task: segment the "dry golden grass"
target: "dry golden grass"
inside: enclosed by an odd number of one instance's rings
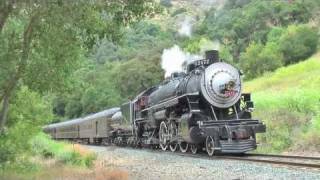
[[[34,179],[39,180],[47,179],[48,180],[57,180],[55,179],[63,180],[127,180],[128,178],[128,173],[125,171],[117,169],[108,169],[104,168],[98,169],[87,169],[71,167],[66,167],[62,165],[58,165],[53,167],[44,169],[43,171],[36,175]]]
[[[96,168],[94,172],[96,180],[127,180],[128,178],[128,173],[125,171],[117,169],[112,169],[100,168]]]
[[[93,152],[82,146],[78,144],[67,144],[65,148],[67,150],[69,150],[74,151],[78,153],[82,156],[87,156],[93,154]]]
[[[55,179],[62,180],[127,180],[129,175],[126,171],[115,168],[106,164],[105,160],[103,162],[98,158],[95,162],[93,167],[89,169],[81,167],[67,166],[58,162],[59,161],[54,161],[46,159],[38,159],[37,161],[42,165],[43,169],[41,172],[37,173],[33,179],[40,180],[46,179],[47,180],[57,180]],[[66,146],[69,150],[73,150],[77,152],[83,156],[87,156],[93,153],[93,152],[80,145],[76,144],[71,144]]]

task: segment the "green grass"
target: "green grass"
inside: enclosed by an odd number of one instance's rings
[[[36,179],[35,176],[40,175],[46,171],[48,171],[48,165],[46,165],[46,161],[54,162],[52,166],[53,169],[64,168],[70,167],[70,169],[77,168],[91,168],[96,158],[95,154],[83,148],[79,145],[75,144],[71,144],[66,142],[59,142],[51,140],[49,136],[41,132],[31,140],[31,150],[26,150],[27,152],[19,156],[19,161],[13,162],[8,162],[5,164],[0,164],[0,179]]]
[[[286,90],[289,88],[313,88],[317,91],[320,87],[320,54],[318,54],[305,61],[300,62],[300,63],[285,67],[280,68],[273,73],[268,73],[261,77],[250,81],[245,83],[245,91],[252,92],[268,91],[272,90],[277,91]]]
[[[264,121],[267,126],[267,133],[258,136],[261,145],[257,151],[264,152],[303,151],[319,151],[320,147],[320,56],[317,54],[309,59],[300,63],[286,67],[281,68],[274,72],[266,74],[263,76],[245,83],[245,92],[252,92],[256,109],[254,116]]]
[[[51,140],[48,135],[44,134],[45,133],[40,133],[39,135],[35,137],[32,141],[33,153],[36,155],[40,155],[45,158],[53,158],[60,162],[64,163],[63,164],[80,166],[85,167],[91,167],[95,158],[96,158],[94,154],[86,150],[80,146],[63,142],[59,142]]]

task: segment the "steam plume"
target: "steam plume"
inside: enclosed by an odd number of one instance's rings
[[[161,60],[162,58],[161,66],[163,67],[161,68],[165,70],[165,77],[169,77],[172,73],[177,72],[183,72],[185,71],[185,67],[184,66],[190,62],[197,59],[202,59],[202,57],[198,55],[194,55],[183,51],[179,46],[175,45],[172,48],[168,49],[164,49],[162,55]]]
[[[179,35],[184,36],[191,37],[192,31],[192,27],[191,18],[187,16],[188,17],[185,17],[183,21],[180,23],[180,27],[178,31]]]

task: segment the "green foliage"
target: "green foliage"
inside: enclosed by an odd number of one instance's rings
[[[20,167],[24,168],[29,161],[31,146],[39,139],[33,141],[32,145],[28,142],[41,130],[41,126],[48,123],[54,118],[50,104],[52,100],[51,96],[55,97],[54,112],[59,115],[80,116],[84,113],[89,113],[97,111],[107,106],[113,106],[120,98],[110,82],[113,77],[107,76],[109,78],[92,82],[86,81],[95,76],[103,77],[105,75],[101,69],[96,75],[93,68],[97,68],[107,60],[118,60],[111,56],[105,59],[100,56],[106,56],[118,51],[117,47],[123,36],[124,28],[136,21],[151,15],[160,10],[153,0],[121,1],[116,0],[107,2],[101,1],[89,1],[84,0],[74,1],[57,1],[37,1],[30,3],[19,1],[0,2],[0,105],[1,111],[9,108],[8,120],[1,113],[0,120],[0,172],[10,167]],[[89,167],[95,157],[83,157],[74,151],[66,152],[62,150],[54,150],[56,146],[49,142],[49,148],[42,149],[44,156],[53,156],[68,164],[80,164]],[[91,51],[94,44],[103,38],[106,42],[102,48],[112,49],[108,52]],[[90,52],[94,52],[97,64],[87,61]],[[97,88],[87,88],[96,82]],[[9,99],[9,106],[6,105],[7,99]],[[152,41],[152,45],[157,44]]]
[[[189,39],[188,39],[185,41],[183,46],[185,51],[192,53],[198,53],[200,52],[200,48],[201,44],[200,46],[201,37],[193,37]]]
[[[2,91],[6,92],[5,96],[10,96],[11,92],[19,86],[17,81],[20,81],[29,88],[40,93],[55,92],[65,92],[72,85],[71,76],[81,66],[86,56],[87,51],[91,49],[96,40],[104,38],[110,41],[119,42],[123,26],[127,25],[144,17],[151,15],[159,9],[153,0],[129,2],[112,1],[107,3],[97,1],[89,2],[81,0],[77,2],[55,2],[49,3],[39,2],[31,3],[13,2],[14,7],[6,20],[0,11],[0,21],[5,23],[2,30],[0,28],[0,41],[2,50],[0,54],[0,75],[6,78],[0,78],[0,92],[3,97]],[[1,4],[1,8],[7,4]]]
[[[255,93],[254,98],[256,105],[257,112],[254,115],[258,117],[262,117],[267,126],[268,130],[265,134],[261,135],[262,142],[266,145],[262,147],[263,151],[272,151],[279,152],[290,149],[295,149],[299,150],[299,148],[309,150],[319,148],[320,142],[316,139],[309,139],[309,136],[314,136],[315,128],[315,120],[317,111],[320,107],[319,100],[320,96],[316,91],[306,88],[302,90],[293,88],[289,90],[277,92],[273,91],[266,91]]]
[[[236,66],[232,60],[232,54],[230,52],[230,48],[226,46],[220,45],[219,54],[220,58],[224,61],[228,63],[232,64]]]
[[[320,148],[319,133],[320,128],[319,124],[320,96],[318,90],[320,87],[320,68],[319,57],[316,56],[308,60],[291,66],[281,68],[271,74],[267,74],[257,79],[245,83],[246,92],[253,92],[253,99],[255,103],[256,110],[254,116],[262,119],[267,124],[267,132],[263,134],[259,135],[259,141],[263,144],[258,151],[265,152],[279,152],[287,150],[296,150],[300,151],[305,150],[314,150]]]
[[[196,31],[198,35],[205,35],[210,37],[210,39],[217,39],[224,45],[229,48],[229,52],[233,57],[232,61],[237,63],[241,53],[245,51],[251,42],[260,42],[265,45],[267,39],[267,35],[273,26],[285,27],[291,24],[306,23],[309,21],[312,16],[312,11],[317,7],[312,0],[308,1],[303,1],[297,0],[290,3],[286,1],[275,1],[245,0],[247,1],[239,0],[226,1],[227,2],[221,10],[217,10],[213,8],[207,12],[205,19]]]
[[[55,92],[59,91],[63,91],[70,80],[70,76],[75,70],[79,68],[80,62],[84,57],[84,49],[81,48],[81,43],[75,35],[78,33],[70,27],[61,27],[57,24],[60,22],[55,22],[52,24],[43,24],[40,29],[41,33],[39,33],[39,39],[35,45],[33,46],[33,50],[29,56],[30,60],[27,66],[26,71],[24,75],[24,83],[28,85],[28,87],[38,91],[45,91],[50,90]]]
[[[270,74],[265,75],[256,79],[246,82],[245,86],[245,90],[249,92],[256,92],[263,91],[267,89],[274,90],[272,91],[286,90],[290,87],[294,87],[300,89],[305,87],[309,87],[316,90],[320,87],[320,78],[319,80],[320,70],[319,56],[318,54],[306,61],[300,62],[294,65],[291,65],[287,67],[283,67],[278,69],[274,72]]]
[[[287,28],[283,28],[275,27],[269,32],[267,41],[265,46],[256,43],[250,44],[245,53],[242,53],[240,60],[240,65],[245,72],[247,78],[251,78],[259,76],[268,71],[272,71],[284,64],[286,65],[290,64],[295,63],[308,57],[315,53],[317,48],[318,40],[318,36],[315,30],[305,25],[291,25]]]
[[[0,162],[3,166],[10,165],[15,162],[23,161],[27,161],[27,156],[31,147],[27,142],[36,134],[41,130],[41,126],[48,123],[53,117],[51,111],[51,105],[38,94],[32,91],[26,87],[24,87],[20,90],[19,90],[15,98],[9,114],[9,118],[8,127],[4,134],[1,134],[0,139]]]
[[[121,96],[127,99],[131,99],[133,98],[139,93],[148,88],[153,86],[160,82],[163,77],[163,71],[159,68],[159,64],[157,64],[151,61],[131,60],[129,61],[124,63],[119,66],[116,70],[114,76],[116,84],[117,89],[120,91]]]
[[[61,142],[56,142],[50,139],[48,135],[41,133],[32,139],[31,143],[32,147],[32,151],[35,155],[39,155],[44,157],[45,158],[54,158],[61,162],[65,164],[86,167],[90,167],[93,165],[93,161],[97,158],[96,157],[93,153],[80,154],[77,150],[72,148],[72,145]]]
[[[280,50],[283,54],[284,58],[284,63],[286,64],[290,64],[295,63],[304,59],[310,56],[314,53],[315,53],[317,49],[318,37],[317,32],[313,29],[305,25],[290,25],[282,35],[278,41]]]
[[[270,31],[267,36],[267,41],[270,42],[278,43],[280,38],[282,35],[286,30],[285,28],[281,27],[273,27]]]
[[[120,60],[120,54],[118,53],[119,49],[119,47],[114,43],[105,39],[103,39],[100,41],[95,45],[94,46],[92,52],[93,50],[91,57],[97,64],[103,64],[107,62],[108,61],[116,61]]]
[[[162,30],[160,26],[147,21],[143,21],[134,24],[126,30],[120,45],[113,43],[107,39],[102,39],[97,42],[90,54],[90,59],[81,65],[83,66],[74,75],[74,82],[71,84],[72,90],[61,97],[57,97],[56,101],[61,102],[56,104],[54,109],[60,112],[65,112],[66,118],[73,118],[100,111],[107,108],[118,106],[147,88],[158,83],[162,80],[163,73],[160,67],[160,58],[163,49],[172,46],[172,41],[173,37],[171,33]],[[65,119],[63,116],[58,119]]]
[[[107,62],[118,61],[126,61],[135,58],[139,54],[144,53],[141,51],[150,51],[150,50],[164,47],[169,46],[172,42],[173,37],[171,33],[162,30],[160,26],[146,21],[142,21],[132,25],[132,26],[124,31],[124,34],[120,44],[116,44],[105,38],[100,40],[95,44],[91,53],[91,58],[94,62],[99,64],[103,64]],[[152,47],[152,49],[149,48]]]
[[[278,68],[282,65],[282,60],[283,58],[281,53],[279,52],[276,44],[272,42],[270,42],[264,47],[262,44],[258,43],[254,43],[250,44],[248,48],[246,49],[246,53],[243,53],[240,58],[240,67],[244,70],[245,74],[245,76],[247,79],[259,76],[268,71],[272,71]]]

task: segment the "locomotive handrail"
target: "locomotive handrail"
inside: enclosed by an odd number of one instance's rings
[[[197,92],[194,93],[191,93],[182,95],[180,96],[176,96],[173,98],[168,98],[163,100],[158,104],[151,106],[141,111],[142,112],[147,111],[154,108],[160,107],[167,103],[171,103],[167,101],[173,101],[178,99],[182,97],[191,96],[199,95],[199,93]]]

